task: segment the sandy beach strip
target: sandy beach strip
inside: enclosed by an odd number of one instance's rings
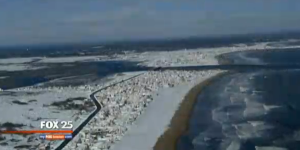
[[[184,97],[184,99],[183,99],[171,120],[169,126],[165,132],[159,137],[153,149],[156,150],[164,150],[168,149],[169,150],[176,150],[176,146],[177,142],[181,135],[182,135],[188,130],[188,126],[191,114],[198,96],[204,88],[214,81],[216,79],[229,73],[227,72],[223,72],[212,75],[208,78],[205,78],[200,82],[191,88]]]

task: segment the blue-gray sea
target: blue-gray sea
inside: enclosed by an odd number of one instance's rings
[[[197,98],[188,127],[188,131],[181,136],[177,144],[177,150],[256,150],[260,147],[270,149],[283,148],[279,150],[300,150],[300,70],[298,67],[285,69],[281,68],[277,69],[276,65],[283,65],[287,66],[300,63],[300,49],[281,49],[276,51],[249,51],[228,53],[223,55],[222,59],[227,59],[230,65],[275,65],[272,69],[245,69],[242,71],[233,71],[232,73],[219,77],[201,91]]]

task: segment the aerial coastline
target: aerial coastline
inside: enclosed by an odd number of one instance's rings
[[[203,80],[224,71],[218,70],[197,70],[193,71],[175,70],[154,71],[153,68],[160,67],[194,66],[201,65],[218,65],[219,61],[215,58],[220,54],[231,52],[254,50],[279,49],[284,47],[273,47],[267,42],[265,43],[258,43],[249,46],[242,44],[228,47],[210,48],[186,49],[175,51],[152,51],[139,53],[131,52],[124,54],[116,54],[112,57],[100,56],[69,57],[67,58],[41,58],[37,61],[31,62],[37,58],[15,59],[10,59],[10,69],[17,71],[21,69],[17,66],[24,65],[24,71],[31,67],[38,67],[43,66],[51,69],[51,65],[57,66],[63,63],[67,68],[71,68],[82,63],[88,63],[92,64],[121,61],[132,62],[137,62],[137,67],[127,67],[128,70],[120,70],[116,73],[112,73],[106,74],[101,80],[93,74],[93,67],[87,70],[87,74],[79,74],[72,77],[64,78],[59,78],[30,86],[3,90],[2,95],[8,92],[21,93],[27,93],[31,92],[48,93],[54,92],[52,103],[62,102],[66,99],[70,99],[67,103],[60,103],[64,105],[47,107],[43,107],[43,112],[52,111],[52,113],[57,106],[61,112],[67,112],[64,119],[72,119],[78,118],[78,123],[82,121],[86,115],[94,109],[89,102],[89,95],[93,92],[105,86],[114,85],[96,94],[96,97],[103,107],[97,115],[88,124],[64,149],[82,149],[86,148],[95,149],[109,149],[116,143],[122,140],[122,137],[130,133],[132,126],[143,112],[147,111],[147,107],[153,101],[157,102],[157,94],[164,89],[172,89],[183,84],[189,85],[187,89],[192,88],[199,80]],[[83,100],[79,99],[70,100],[71,97],[63,93],[67,90],[71,91],[68,94],[77,93],[80,95],[84,95]],[[27,97],[22,95],[22,102],[29,106],[33,104],[29,102],[32,98],[32,96]],[[17,146],[22,143],[8,143],[9,136],[5,138],[8,139],[0,142],[13,146]],[[143,74],[130,80],[115,84],[113,84],[124,80],[141,73]],[[112,63],[117,66],[111,69],[123,68],[119,63]],[[44,96],[35,97],[39,103]],[[17,94],[6,100],[14,99],[18,99]],[[33,142],[31,146],[38,146],[39,142]],[[7,74],[1,76],[2,80],[7,79]],[[22,111],[23,105],[16,106]],[[183,98],[186,93],[181,93],[184,95],[177,95]],[[3,60],[1,62],[4,64],[9,61]],[[54,77],[60,74],[54,74],[50,77]],[[75,106],[81,109],[77,109],[71,108]],[[38,116],[29,116],[30,119]],[[76,80],[79,84],[73,84]],[[167,117],[173,117],[172,113]],[[13,122],[13,120],[7,120],[7,122]],[[50,101],[46,101],[48,106]],[[22,113],[27,113],[25,109]],[[53,142],[52,146],[57,145]],[[42,103],[38,105],[46,105]],[[33,110],[37,113],[38,110]],[[23,128],[26,128],[26,123]],[[181,102],[182,99],[177,101]]]
[[[157,0],[139,1],[71,1],[20,1],[2,0],[0,6],[0,150],[199,150],[300,150],[300,25],[300,1],[291,0],[283,1],[240,1],[234,0],[224,1],[212,0],[190,1],[161,1]]]

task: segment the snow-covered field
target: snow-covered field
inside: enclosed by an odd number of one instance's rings
[[[207,78],[221,71],[217,70],[212,71],[155,71],[143,72],[144,74],[130,80],[117,84],[97,93],[96,98],[102,103],[103,107],[93,120],[69,143],[65,149],[92,149],[103,150],[110,149],[112,145],[121,140],[124,135],[130,128],[147,107],[160,93],[163,89],[170,89],[184,84],[193,85],[200,79]],[[0,125],[9,122],[15,124],[24,124],[23,129],[32,125],[35,130],[39,128],[39,121],[35,121],[40,117],[71,120],[75,121],[78,117],[78,122],[82,121],[94,107],[90,106],[91,102],[88,97],[92,92],[110,84],[124,80],[142,72],[132,72],[119,75],[116,74],[109,77],[109,82],[99,82],[99,84],[75,86],[71,87],[53,87],[45,88],[41,86],[26,87],[7,91],[0,91]],[[53,63],[97,61],[118,60],[137,61],[142,66],[160,67],[171,66],[211,65],[217,65],[215,56],[219,54],[236,51],[251,50],[262,50],[275,47],[266,46],[269,43],[259,43],[253,46],[237,45],[233,47],[211,48],[165,52],[152,52],[119,54],[112,57],[97,56],[81,57],[55,58],[40,58],[36,63]],[[8,149],[18,145],[24,145],[28,140],[33,138],[32,136],[22,137],[24,136],[0,135],[0,149]],[[15,59],[0,59],[0,66],[9,62],[10,67],[2,70],[11,70],[32,69],[31,62],[38,58]],[[32,140],[33,145],[38,145],[40,141],[36,141]],[[75,106],[83,109],[72,109],[68,107]],[[84,105],[89,105],[88,110],[84,110]],[[68,99],[67,103],[60,103]],[[15,67],[25,65],[21,68]],[[179,93],[178,97],[183,97]],[[33,137],[38,139],[38,136]]]
[[[0,93],[1,99],[0,104],[1,124],[0,128],[3,129],[12,128],[18,130],[35,130],[40,129],[40,121],[45,120],[56,120],[73,121],[73,124],[76,125],[85,117],[87,116],[90,111],[94,109],[93,103],[89,99],[89,94],[90,93],[69,88],[65,88],[64,90],[56,89],[51,90],[45,89],[39,89],[29,90],[23,89],[17,90],[3,91]],[[39,145],[41,142],[38,137],[38,134],[30,135],[26,136],[5,134],[0,136],[5,139],[1,140],[1,145],[8,145],[16,148],[21,147],[27,148],[33,146],[33,147]],[[1,149],[10,149],[6,146],[0,147],[0,148]]]
[[[55,87],[41,88],[44,83],[34,86],[19,88],[10,90],[0,91],[0,129],[4,130],[8,128],[12,128],[18,130],[36,130],[40,129],[40,121],[47,120],[73,121],[74,128],[76,127],[96,108],[90,98],[90,94],[97,89],[131,77],[142,72],[128,73],[124,72],[122,76],[118,75],[114,75],[106,78],[107,82],[99,82],[97,86],[84,85],[75,87]],[[48,145],[49,142],[52,147],[58,144],[58,141],[41,141],[39,138],[39,134],[27,135],[29,136],[4,134],[5,135],[0,135],[0,149],[10,150],[15,148],[22,149],[27,149],[30,147],[36,148],[42,145]]]

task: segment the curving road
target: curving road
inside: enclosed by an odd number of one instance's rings
[[[107,86],[102,88],[95,91],[90,95],[90,99],[92,100],[96,107],[96,109],[91,113],[89,115],[73,132],[72,134],[73,138],[86,126],[91,119],[95,117],[96,114],[100,111],[103,106],[95,96],[96,94],[97,93],[108,88],[108,87],[115,86],[117,84],[130,80],[143,74],[145,73],[141,73],[136,75],[121,81]],[[72,139],[70,140],[65,140],[58,145],[55,149],[56,150],[62,150]],[[151,70],[157,70],[157,68],[155,68]]]
[[[92,100],[96,107],[96,108],[82,123],[73,131],[72,136],[75,137],[87,124],[101,109],[102,107],[101,103],[96,99],[95,94],[100,91],[104,89],[100,89],[94,92],[90,95],[90,99]],[[71,140],[71,139],[69,140],[65,140],[56,147],[55,150],[60,150],[64,148]]]

